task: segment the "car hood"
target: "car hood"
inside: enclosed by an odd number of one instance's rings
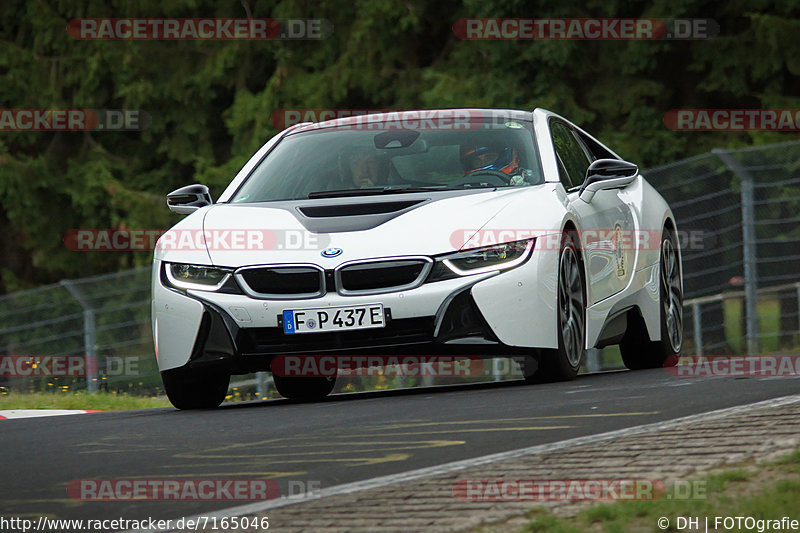
[[[213,265],[234,267],[258,264],[287,263],[314,263],[329,269],[348,261],[367,258],[418,255],[435,255],[459,249],[470,236],[482,228],[510,203],[518,203],[522,196],[537,198],[535,191],[547,185],[445,196],[435,193],[396,194],[378,198],[368,197],[371,204],[401,202],[418,204],[379,217],[378,223],[367,221],[365,229],[325,232],[324,228],[364,225],[359,214],[326,218],[322,216],[305,217],[302,212],[309,206],[357,206],[364,203],[364,198],[322,199],[300,203],[218,204],[191,215],[168,232],[202,232],[205,237],[208,257]],[[175,250],[157,250],[157,258],[183,262],[183,250],[178,246]],[[334,257],[326,257],[321,253],[328,248],[342,250]],[[197,249],[186,257],[196,258]]]

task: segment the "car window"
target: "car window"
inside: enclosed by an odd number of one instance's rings
[[[312,194],[353,189],[414,188],[422,187],[436,189],[488,187],[514,187],[535,185],[543,182],[531,124],[508,121],[500,124],[476,122],[461,130],[410,129],[399,123],[378,123],[362,129],[351,127],[312,128],[289,135],[263,160],[233,197],[231,202],[238,203],[307,199]]]
[[[586,135],[585,135],[579,131],[575,130],[575,134],[579,137],[587,152],[592,156],[592,160],[603,159],[616,159],[618,158],[606,148]]]
[[[583,148],[569,127],[560,121],[551,121],[550,126],[551,134],[555,150],[567,174],[567,180],[571,183],[570,187],[565,184],[565,188],[570,188],[581,184],[584,180],[590,162]]]
[[[412,179],[416,176],[432,178],[437,176],[446,177],[459,177],[463,175],[463,170],[460,158],[459,145],[442,145],[440,146],[431,146],[426,153],[407,155],[398,155],[392,159],[393,166],[401,177],[405,179]]]
[[[568,190],[577,185],[571,182],[569,175],[566,170],[560,156],[556,152],[556,158],[558,163],[559,175],[560,180],[565,189]]]

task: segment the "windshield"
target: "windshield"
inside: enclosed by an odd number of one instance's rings
[[[502,121],[495,123],[474,123],[462,130],[409,129],[399,122],[371,123],[368,128],[338,127],[321,129],[311,126],[307,131],[291,134],[281,141],[253,172],[231,200],[235,203],[243,203],[415,191],[529,186],[543,182],[530,124],[526,122]]]

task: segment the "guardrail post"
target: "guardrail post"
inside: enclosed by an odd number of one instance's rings
[[[84,349],[87,359],[85,363],[87,392],[97,392],[97,371],[99,366],[96,355],[96,331],[95,314],[93,309],[80,291],[76,288],[71,280],[62,280],[58,283],[63,286],[69,293],[79,304],[83,309],[84,335]]]
[[[702,332],[702,325],[700,303],[698,302],[692,302],[691,307],[692,305],[693,331],[693,335],[695,347],[695,355],[703,355]]]
[[[601,350],[596,348],[591,348],[586,350],[586,355],[585,359],[586,365],[586,369],[587,373],[595,373],[601,371],[600,358]]]
[[[795,284],[797,294],[798,314],[798,334],[800,337],[800,283]]]
[[[269,385],[267,381],[267,372],[255,372],[256,384],[256,390],[258,394],[259,399],[266,399],[269,395]]]
[[[748,355],[754,355],[758,353],[759,334],[757,260],[755,228],[754,195],[754,177],[726,150],[713,148],[712,153],[716,154],[729,169],[741,180],[741,206],[742,220],[744,276],[746,319],[747,329],[746,334]]]
[[[501,365],[502,361],[501,358],[496,357],[492,359],[492,367],[493,381],[497,382],[502,380],[503,374],[503,369]]]

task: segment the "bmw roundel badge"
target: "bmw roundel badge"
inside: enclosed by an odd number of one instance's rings
[[[327,248],[321,252],[322,257],[330,258],[338,256],[344,252],[341,248]]]

